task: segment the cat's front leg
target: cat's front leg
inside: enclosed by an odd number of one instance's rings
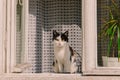
[[[53,70],[56,74],[57,73],[59,72],[59,68],[58,65],[57,60],[54,60],[53,63]]]
[[[58,63],[59,72],[62,73],[63,71],[63,65],[60,63]]]
[[[70,62],[69,60],[66,60],[64,64],[64,71],[65,73],[69,73],[70,71],[70,65],[71,67]]]

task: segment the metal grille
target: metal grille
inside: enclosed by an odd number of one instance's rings
[[[103,25],[103,20],[102,22],[103,17],[108,17],[109,16],[108,11],[105,11],[107,10],[103,7],[108,6],[109,3],[108,2],[110,1],[106,0],[98,0],[97,3],[97,22],[98,20],[97,25],[98,25],[97,28],[98,36],[100,34],[101,28]],[[107,45],[107,41],[102,41],[102,40],[98,38],[98,46],[97,44],[98,48],[98,64],[101,65],[102,65],[102,53],[105,53],[106,54]],[[100,56],[101,56],[101,57],[100,58]]]
[[[49,72],[53,72],[52,65],[54,55],[53,51],[52,36],[52,30],[56,30],[60,32],[65,32],[63,31],[69,30],[69,43],[73,48],[75,50],[80,54],[81,57],[82,53],[82,36],[81,19],[81,0],[29,0],[29,14],[28,39],[28,62],[33,65],[28,69],[24,72],[30,73],[34,73]],[[79,63],[81,72],[81,62],[80,64]],[[81,61],[81,59],[79,60]]]

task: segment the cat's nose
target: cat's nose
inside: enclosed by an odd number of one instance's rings
[[[61,46],[61,43],[57,44],[60,46]]]

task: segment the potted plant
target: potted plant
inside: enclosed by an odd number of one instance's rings
[[[103,38],[107,40],[108,41],[107,56],[107,57],[103,59],[105,59],[105,63],[103,60],[103,66],[109,66],[113,65],[111,66],[115,65],[116,66],[120,66],[120,62],[119,64],[120,60],[120,8],[117,3],[117,2],[114,1],[116,0],[111,0],[111,5],[106,7],[108,8],[107,9],[109,14],[109,18],[104,21],[104,24],[100,33],[100,35],[101,37],[99,38],[103,39]],[[116,62],[112,60],[110,60],[110,57],[112,57],[113,60],[113,58],[117,58],[116,60],[118,61]],[[109,61],[112,61],[112,63],[109,63]]]

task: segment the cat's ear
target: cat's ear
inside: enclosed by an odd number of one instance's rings
[[[68,37],[69,31],[68,30],[62,34],[64,34],[64,35]]]
[[[53,30],[53,36],[56,36],[60,34],[55,30]]]

